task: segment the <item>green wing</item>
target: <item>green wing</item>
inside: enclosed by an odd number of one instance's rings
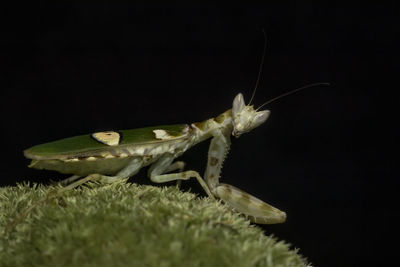
[[[34,146],[24,151],[24,155],[28,158],[33,158],[54,156],[61,155],[73,155],[89,151],[108,150],[113,147],[105,144],[104,144],[94,139],[91,134],[87,134],[63,139],[47,143]],[[178,124],[176,125],[168,125],[125,130],[118,131],[120,138],[119,146],[128,145],[138,145],[153,142],[162,142],[162,140],[156,138],[153,130],[164,130],[174,139],[180,138],[186,136],[188,133],[188,125],[184,124]]]

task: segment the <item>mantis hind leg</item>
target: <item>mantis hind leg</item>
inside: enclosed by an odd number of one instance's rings
[[[5,233],[11,229],[34,209],[38,206],[47,202],[54,197],[60,196],[62,194],[90,181],[98,181],[106,183],[112,183],[120,180],[129,178],[137,173],[143,165],[143,161],[139,158],[133,158],[126,167],[121,170],[114,176],[109,176],[98,174],[91,174],[79,180],[80,177],[75,175],[63,181],[69,182],[73,182],[59,189],[53,190],[46,194],[46,196],[33,204],[27,208],[20,214],[10,223],[9,223],[5,229]]]
[[[79,179],[82,176],[74,175],[70,177],[63,180],[59,182],[62,185],[66,185],[70,184],[75,181]]]
[[[121,170],[114,176],[110,176],[99,174],[91,174],[82,179],[75,181],[81,177],[75,175],[61,182],[69,184],[60,190],[66,191],[74,188],[89,181],[99,181],[105,183],[112,183],[116,181],[131,177],[137,173],[141,169],[143,165],[143,161],[139,158],[133,158],[126,167]]]

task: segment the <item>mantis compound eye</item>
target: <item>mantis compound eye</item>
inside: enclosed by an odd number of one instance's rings
[[[257,112],[252,122],[251,129],[253,129],[259,126],[265,122],[268,118],[270,114],[270,112],[269,110],[265,110],[263,111]]]

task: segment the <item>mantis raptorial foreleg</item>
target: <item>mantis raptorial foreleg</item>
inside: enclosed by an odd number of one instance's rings
[[[221,183],[214,192],[217,196],[236,210],[244,214],[251,219],[254,223],[270,224],[279,223],[283,222],[286,218],[286,213],[281,211],[278,209],[247,193],[231,185]]]
[[[207,168],[205,174],[205,179],[213,194],[220,199],[227,203],[236,210],[242,213],[247,217],[250,217],[254,222],[261,223],[278,223],[284,221],[286,217],[285,213],[279,210],[255,197],[233,186],[227,184],[219,183],[219,180],[222,164],[228,152],[230,145],[230,137],[229,133],[219,130],[213,134],[215,134],[210,144],[208,158]]]
[[[172,173],[164,174],[166,172],[171,171],[178,168],[176,167],[182,164],[178,162],[172,163],[174,157],[172,154],[166,153],[156,162],[151,166],[149,170],[148,175],[153,182],[158,183],[162,183],[177,180],[187,180],[191,178],[196,178],[197,180],[206,192],[208,196],[214,199],[214,197],[209,188],[203,179],[198,172],[191,170],[176,173]]]
[[[230,146],[230,139],[229,134],[224,133],[222,130],[218,129],[215,133],[210,143],[208,155],[208,160],[206,169],[204,177],[212,192],[219,184],[219,179],[223,162],[229,150]]]

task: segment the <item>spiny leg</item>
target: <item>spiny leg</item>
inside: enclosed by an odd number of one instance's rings
[[[229,150],[230,146],[230,138],[229,133],[225,133],[221,130],[217,129],[219,130],[214,133],[214,136],[211,141],[209,148],[207,165],[206,170],[204,175],[205,179],[212,192],[218,185],[219,181],[220,175],[223,162]]]
[[[209,197],[214,198],[207,185],[200,175],[196,171],[190,170],[182,172],[164,174],[165,172],[170,171],[177,168],[175,167],[179,166],[171,162],[174,160],[174,156],[172,154],[166,153],[157,160],[149,169],[148,175],[153,182],[158,183],[162,183],[170,181],[179,180],[187,180],[191,178],[196,178],[197,180],[206,192]]]
[[[226,156],[230,146],[230,137],[229,133],[220,131],[219,133],[217,132],[211,141],[209,149],[208,162],[205,174],[205,179],[211,190],[214,195],[219,198],[239,212],[243,213],[247,217],[253,222],[261,224],[268,224],[281,223],[286,220],[286,214],[278,209],[247,193],[231,185],[219,183],[219,180],[222,164]]]
[[[286,219],[286,213],[274,207],[251,195],[231,185],[220,183],[214,192],[218,198],[222,199],[223,201],[227,203],[239,212],[243,213],[247,217],[253,222],[260,224],[270,224],[283,223]]]

